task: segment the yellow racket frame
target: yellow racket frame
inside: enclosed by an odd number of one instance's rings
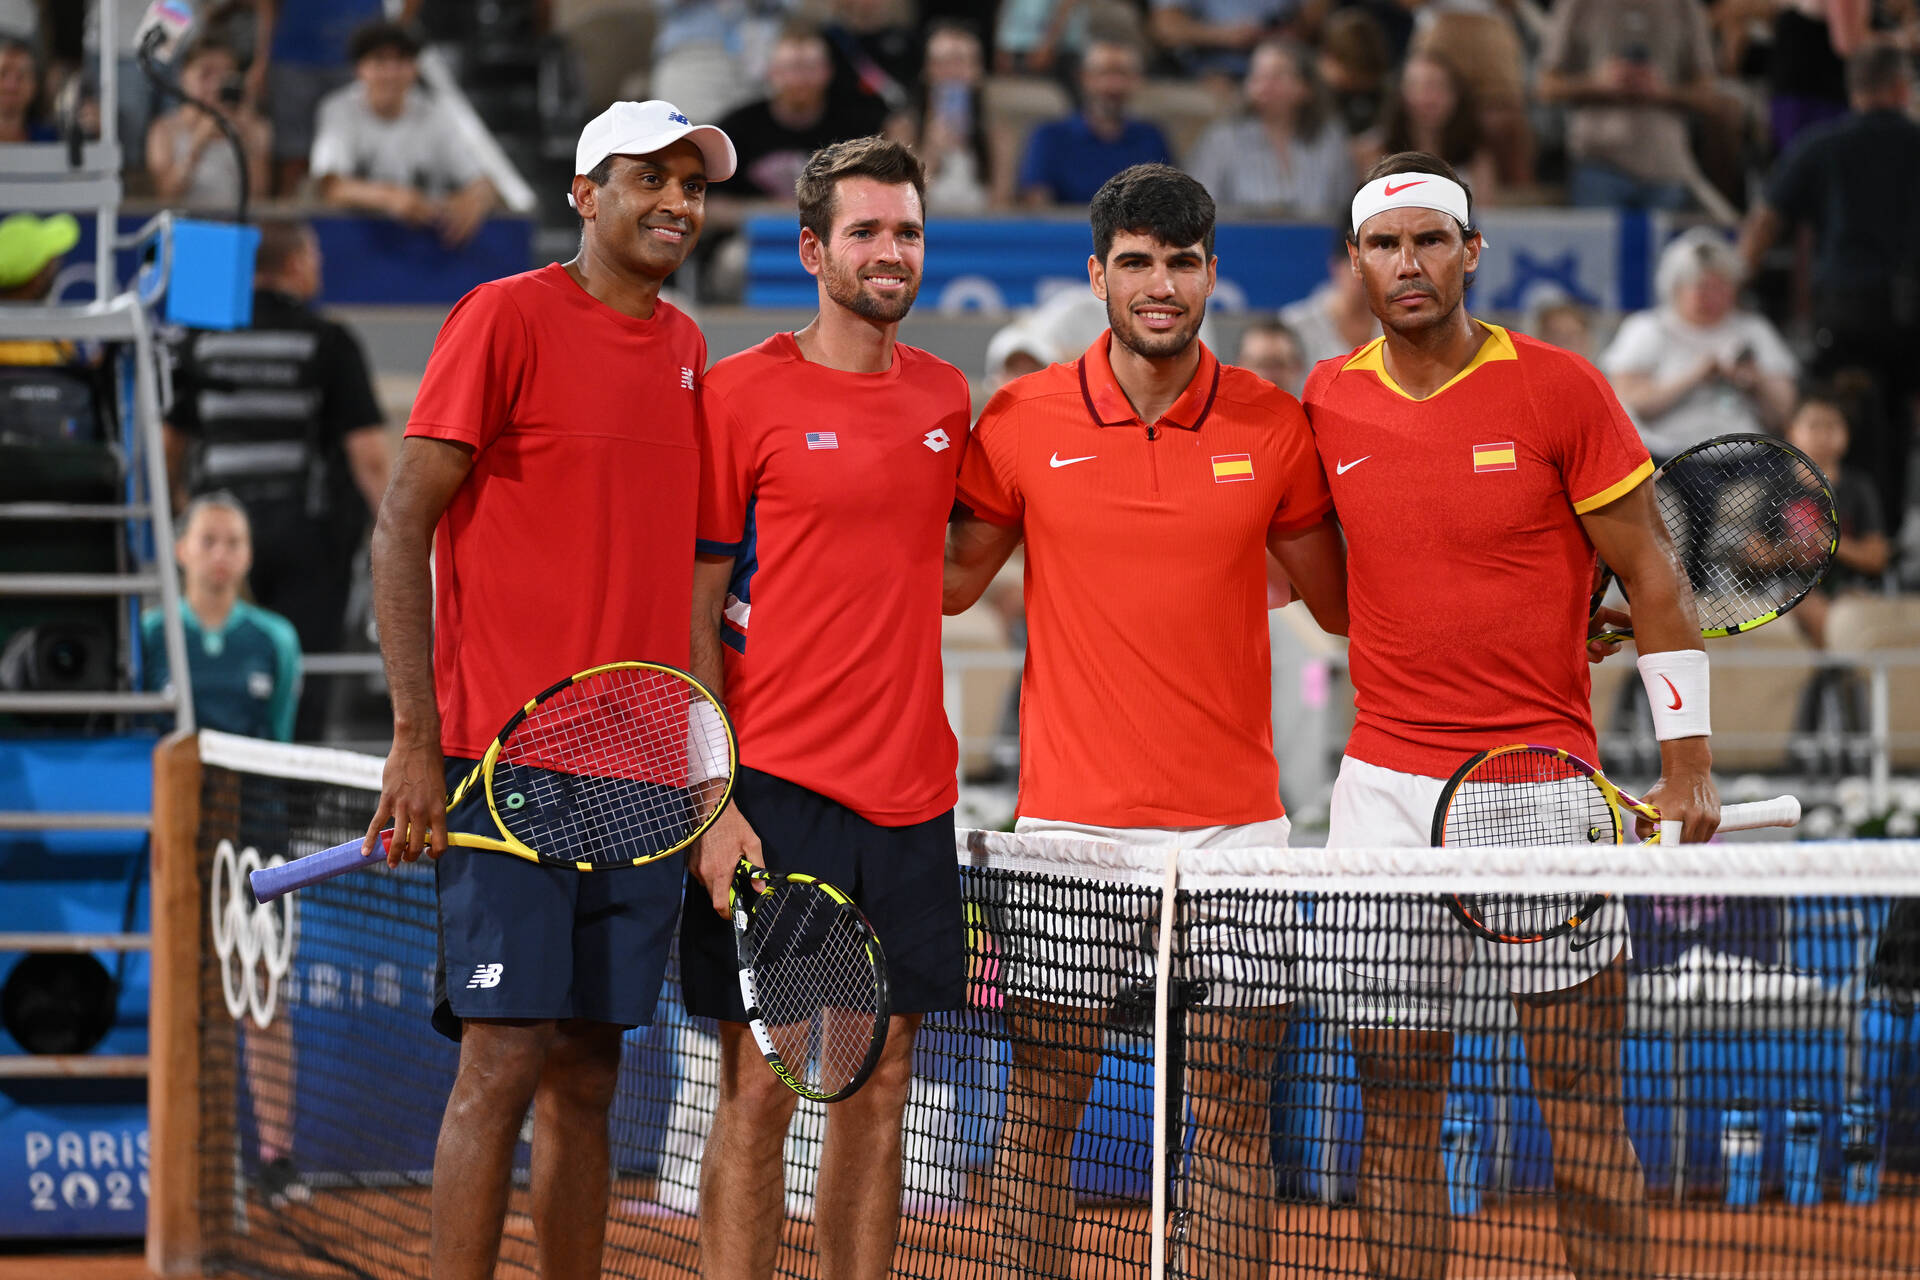
[[[713,693],[691,674],[670,665],[640,661],[623,661],[603,664],[579,672],[550,686],[524,704],[498,733],[481,760],[446,798],[449,811],[479,787],[484,791],[489,814],[502,837],[495,838],[476,833],[448,831],[448,845],[508,854],[543,865],[570,866],[583,872],[647,864],[685,849],[698,839],[730,802],[738,767],[738,743],[729,718]],[[603,674],[619,670],[650,671],[668,675],[684,683],[708,704],[725,733],[728,757],[723,792],[689,834],[671,847],[629,861],[589,862],[543,858],[540,853],[511,835],[501,818],[491,786],[493,773],[507,738],[541,704],[577,684]]]
[[[871,923],[850,896],[831,883],[806,873],[769,871],[742,858],[737,864],[729,888],[729,906],[735,938],[736,959],[750,1030],[769,1067],[784,1084],[800,1097],[824,1103],[836,1102],[851,1096],[868,1080],[884,1048],[890,1023],[891,991],[883,949]],[[864,931],[863,949],[877,981],[877,1016],[865,1060],[850,1079],[836,1091],[822,1092],[793,1074],[775,1044],[759,1004],[758,983],[744,949],[745,932],[754,904],[755,884],[768,885],[777,880],[812,887],[834,903],[850,911]]]

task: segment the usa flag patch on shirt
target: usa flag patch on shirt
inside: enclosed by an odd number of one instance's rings
[[[808,450],[826,450],[838,448],[837,436],[835,432],[829,431],[804,433]]]

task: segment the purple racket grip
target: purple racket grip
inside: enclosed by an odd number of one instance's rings
[[[381,832],[381,851],[366,857],[360,855],[364,840],[360,838],[278,865],[265,867],[250,873],[249,880],[256,902],[265,903],[292,891],[310,886],[361,868],[385,864],[384,849],[391,832]]]

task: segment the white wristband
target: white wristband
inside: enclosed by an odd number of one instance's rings
[[[728,770],[727,733],[717,709],[704,699],[696,697],[689,705],[688,760],[689,786],[696,785],[727,775]]]
[[[1710,687],[1708,658],[1703,650],[1683,649],[1641,655],[1636,663],[1649,700],[1656,738],[1660,741],[1710,735]]]

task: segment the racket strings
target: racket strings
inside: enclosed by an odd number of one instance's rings
[[[1690,578],[1703,630],[1733,629],[1790,606],[1821,580],[1827,570],[1839,529],[1825,476],[1799,454],[1768,441],[1730,440],[1712,443],[1686,455],[1662,473],[1656,489],[1659,507]]]
[[[582,678],[539,703],[514,727],[500,749],[491,784],[495,809],[508,833],[556,861],[619,865],[654,856],[686,841],[723,794],[731,768],[731,745],[720,714],[697,688],[672,672],[644,667],[617,667]]]
[[[1525,750],[1491,754],[1456,784],[1447,812],[1442,839],[1445,845],[1522,847],[1550,845],[1618,844],[1621,828],[1617,810],[1590,777],[1552,752]],[[1535,895],[1476,893],[1456,895],[1462,906],[1495,932],[1521,937],[1550,932],[1581,912],[1592,895],[1572,892]]]
[[[829,1097],[849,1085],[865,1067],[878,1026],[882,995],[866,929],[856,913],[811,885],[776,882],[753,906],[742,943],[742,958],[752,972],[760,1015],[787,1071],[810,1090]]]

